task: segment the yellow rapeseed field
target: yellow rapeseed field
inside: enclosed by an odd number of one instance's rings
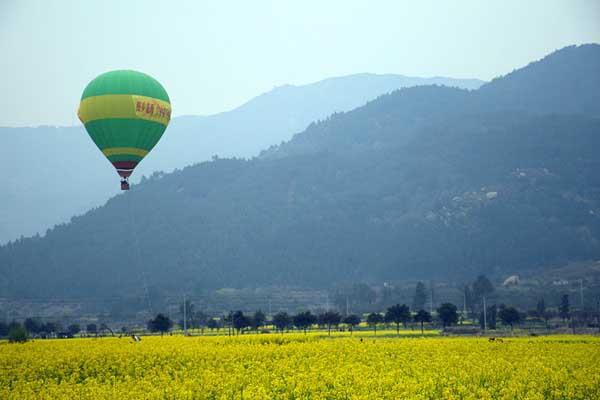
[[[321,334],[293,334],[194,337],[144,337],[139,344],[128,338],[74,339],[70,340],[40,340],[24,344],[0,343],[0,399],[335,399],[600,399],[600,338],[588,336],[561,336],[505,339],[503,343],[493,343],[484,338],[409,337],[396,338],[391,335],[335,335],[330,338]]]

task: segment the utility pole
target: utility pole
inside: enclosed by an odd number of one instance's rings
[[[484,294],[483,299],[483,309],[484,327],[484,332],[487,331],[487,317],[486,302],[486,298]]]
[[[183,322],[184,336],[187,336],[187,311],[186,296],[184,293],[183,298]]]

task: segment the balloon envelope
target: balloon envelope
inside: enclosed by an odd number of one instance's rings
[[[140,72],[129,70],[119,70],[105,73],[92,80],[85,89],[81,98],[78,115],[93,141],[114,166],[121,177],[126,178],[130,176],[136,166],[152,149],[160,139],[170,121],[171,107],[167,93],[160,83],[150,76]]]

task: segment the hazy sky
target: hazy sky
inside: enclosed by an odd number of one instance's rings
[[[91,79],[107,70],[124,68],[141,70],[157,78],[170,94],[175,114],[210,114],[230,109],[261,93],[281,84],[303,84],[329,77],[364,72],[401,74],[415,76],[473,77],[487,80],[511,71],[566,45],[600,41],[600,1],[530,1],[331,1],[169,1],[52,1],[0,0],[0,126],[40,125],[72,125],[77,123],[76,110],[82,90]]]

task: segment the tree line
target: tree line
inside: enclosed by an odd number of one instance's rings
[[[330,336],[332,330],[346,329],[351,333],[364,321],[376,334],[378,327],[393,325],[398,334],[401,326],[406,327],[410,324],[415,323],[419,325],[422,333],[424,332],[425,324],[438,323],[444,328],[457,324],[459,320],[459,314],[456,305],[449,303],[443,303],[436,310],[435,316],[423,309],[413,312],[407,304],[397,304],[387,308],[384,312],[373,312],[365,316],[354,314],[343,315],[337,311],[329,310],[318,313],[314,313],[308,310],[293,314],[283,311],[276,313],[269,318],[260,310],[250,314],[246,314],[241,310],[230,312],[218,319],[209,318],[202,320],[192,314],[186,326],[192,329],[205,329],[215,330],[226,329],[230,335],[242,334],[246,332],[258,331],[270,325],[276,331],[282,333],[294,329],[305,333],[315,327],[326,330]],[[163,334],[171,330],[176,323],[163,313],[158,313],[156,317],[148,321],[147,328],[150,332],[157,332]],[[183,321],[179,321],[180,329],[184,326]]]
[[[0,321],[0,337],[7,337],[10,341],[17,342],[23,342],[32,337],[44,339],[51,338],[73,338],[77,335],[84,336],[97,336],[103,334],[109,334],[114,336],[115,332],[105,323],[98,324],[92,323],[87,324],[83,327],[77,323],[72,323],[65,327],[59,322],[55,321],[42,322],[41,318],[26,318],[22,323],[14,320],[9,323]],[[121,334],[125,333],[127,329],[122,327]]]
[[[512,331],[514,327],[527,319],[542,320],[547,328],[550,320],[561,319],[563,324],[575,330],[575,325],[600,327],[600,312],[573,311],[568,294],[563,294],[560,298],[560,303],[556,310],[547,307],[544,298],[540,298],[535,309],[524,312],[513,306],[497,305],[491,301],[495,290],[494,286],[486,276],[480,275],[471,283],[464,286],[464,300],[461,311],[455,304],[447,302],[434,309],[424,282],[417,282],[411,307],[405,304],[396,304],[389,307],[382,312],[372,312],[368,314],[341,313],[336,310],[326,310],[314,313],[308,310],[292,314],[282,311],[268,317],[261,309],[251,314],[246,314],[240,310],[230,312],[217,318],[195,308],[191,301],[187,300],[179,305],[179,313],[185,320],[174,321],[164,313],[160,313],[146,323],[146,331],[164,334],[172,330],[176,324],[182,329],[219,331],[224,328],[230,336],[250,332],[267,331],[268,326],[280,333],[293,329],[305,332],[315,328],[326,329],[329,335],[332,330],[343,329],[351,332],[363,322],[377,333],[377,329],[382,326],[393,326],[398,334],[401,326],[414,328],[416,323],[424,333],[425,324],[434,325],[444,328],[457,324],[478,325],[484,330],[497,328],[498,322]],[[82,336],[115,335],[114,331],[105,323],[98,324],[90,323],[83,327],[79,324],[73,323],[65,327],[55,321],[44,322],[39,318],[27,318],[22,323],[15,321],[9,323],[0,321],[0,337],[7,337],[14,341],[23,341],[30,337],[45,338],[71,338],[77,335]],[[128,327],[122,327],[118,333],[122,335],[130,333]],[[429,303],[429,311],[425,310]]]

